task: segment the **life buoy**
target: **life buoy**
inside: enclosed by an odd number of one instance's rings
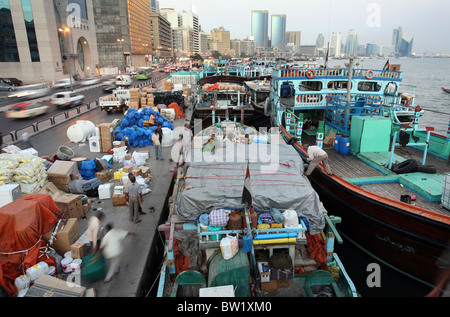
[[[250,70],[254,70],[254,67],[250,67]]]
[[[373,70],[368,70],[366,73],[366,78],[368,79],[372,79],[374,78],[374,74]]]
[[[311,69],[306,72],[306,76],[308,79],[312,79],[314,78],[316,74],[314,70]]]

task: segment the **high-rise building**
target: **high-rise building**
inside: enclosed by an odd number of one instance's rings
[[[15,77],[20,79],[26,84],[55,81],[65,77],[77,75],[82,78],[96,75],[98,60],[96,37],[96,27],[93,17],[92,6],[90,2],[67,0],[56,1],[50,0],[24,0],[18,1],[0,0],[0,73],[2,77]],[[69,13],[68,8],[77,8],[78,14]]]
[[[321,33],[320,33],[317,38],[316,41],[316,47],[319,49],[323,49],[323,48],[325,45],[325,38],[323,34]]]
[[[207,33],[202,30],[199,34],[200,44],[200,55],[203,55],[207,53],[208,51],[208,33]]]
[[[256,47],[255,43],[252,39],[248,39],[240,40],[235,39],[230,41],[232,50],[234,50],[235,54],[236,57],[249,56],[253,55],[256,51]]]
[[[97,39],[100,64],[100,68],[107,68],[116,67],[122,71],[126,71],[148,65],[147,58],[152,55],[152,44],[150,20],[150,5],[148,0],[92,0],[94,8],[94,15],[97,28]]]
[[[398,54],[402,40],[403,35],[402,32],[402,27],[398,27],[398,29],[394,29],[393,32],[392,40],[391,44],[394,45],[395,49],[395,54]]]
[[[264,50],[269,47],[268,26],[268,10],[253,10],[251,13],[251,34],[254,38],[256,45],[256,47]]]
[[[358,35],[355,31],[354,29],[350,29],[347,34],[346,42],[345,47],[345,54],[353,56],[357,54],[358,44]]]
[[[160,10],[160,14],[164,16],[166,20],[170,22],[172,30],[173,29],[179,27],[179,20],[178,15],[174,9],[172,8],[161,8]]]
[[[280,15],[272,15],[271,18],[271,46],[272,48],[276,47],[283,52],[286,44],[286,17],[285,13]]]
[[[168,61],[172,60],[173,56],[172,37],[172,30],[171,25],[162,15],[151,13],[150,16],[152,47],[153,53],[155,57],[158,61]]]
[[[378,44],[374,43],[367,43],[366,46],[366,56],[378,56],[380,53],[380,48]]]
[[[401,43],[398,53],[401,56],[410,56],[412,55],[413,37],[403,37]]]
[[[330,49],[329,56],[340,56],[341,54],[342,38],[341,33],[337,32],[333,32],[331,35],[330,40]]]
[[[212,39],[216,39],[218,43],[217,49],[220,53],[225,55],[229,52],[231,48],[230,43],[230,31],[225,29],[224,27],[220,27],[220,28],[211,30],[211,37]]]
[[[158,0],[150,0],[150,13],[160,13],[159,2]]]
[[[199,53],[200,51],[200,46],[199,35],[200,29],[198,15],[191,11],[192,12],[183,11],[183,12],[179,14],[179,26],[183,28],[187,27],[192,29],[192,38],[190,39],[186,39],[182,40],[186,43],[187,43],[192,41],[193,45],[193,49],[188,51],[194,53]],[[185,35],[189,33],[184,33]]]
[[[289,51],[292,51],[293,54],[298,53],[300,53],[301,39],[301,32],[299,31],[289,31],[287,32],[286,33],[286,45],[290,43],[291,45],[288,47],[290,48]]]

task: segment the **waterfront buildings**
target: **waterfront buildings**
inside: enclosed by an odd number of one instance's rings
[[[0,37],[2,41],[0,48],[0,69],[1,77],[14,77],[19,78],[26,84],[42,82],[53,82],[62,78],[77,75],[81,78],[97,75],[99,61],[97,53],[97,46],[95,32],[95,24],[92,9],[92,1],[81,2],[74,0],[61,0],[57,2],[52,0],[26,0],[16,1],[0,0]],[[78,16],[68,12],[67,8],[77,8]]]
[[[160,62],[167,62],[172,61],[173,57],[172,38],[172,30],[171,25],[162,15],[155,13],[150,13],[150,30],[152,41],[152,48],[154,60]]]
[[[271,46],[272,48],[276,48],[279,50],[284,51],[286,43],[286,15],[284,14],[278,14],[276,15],[272,15],[271,18]]]
[[[301,39],[301,32],[299,31],[290,31],[286,32],[286,45],[290,45],[289,46],[291,49],[288,51],[292,51],[293,54],[298,53],[300,53]]]
[[[354,56],[357,55],[358,43],[358,35],[354,29],[352,29],[348,31],[346,39],[345,50],[345,54],[348,55]]]
[[[268,16],[269,14],[267,10],[253,10],[251,13],[251,36],[253,36],[257,49],[265,51],[269,47],[268,26]]]
[[[230,31],[225,29],[224,27],[219,27],[221,28],[216,28],[211,30],[211,41],[217,45],[214,50],[216,50],[223,55],[227,55],[230,51],[231,47],[230,42]]]
[[[330,49],[329,56],[333,56],[336,57],[341,55],[342,38],[341,33],[337,32],[333,32],[331,35],[330,40]]]

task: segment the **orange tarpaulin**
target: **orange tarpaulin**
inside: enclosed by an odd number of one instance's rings
[[[176,117],[181,118],[186,118],[186,116],[183,111],[182,107],[180,106],[176,103],[172,103],[168,105],[168,108],[171,108],[175,110]]]
[[[27,269],[37,263],[42,261],[47,263],[51,266],[57,266],[53,257],[48,257],[39,249],[46,246],[46,242],[42,239],[42,235],[50,231],[57,221],[57,216],[60,212],[50,195],[39,194],[35,194],[22,197],[0,208],[0,286],[11,296],[15,296],[17,291],[14,286],[14,282],[17,277],[24,274]]]

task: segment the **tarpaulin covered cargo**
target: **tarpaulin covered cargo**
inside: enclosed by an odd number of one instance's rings
[[[0,286],[11,296],[16,296],[16,290],[13,285],[15,280],[18,276],[23,275],[28,268],[42,261],[47,262],[51,266],[55,266],[55,259],[42,254],[42,248],[47,244],[42,239],[42,235],[50,231],[57,221],[57,215],[61,212],[52,199],[50,195],[40,194],[31,194],[22,197],[5,206],[0,209]]]
[[[188,156],[189,163],[182,190],[176,197],[176,213],[186,219],[195,219],[203,213],[209,213],[213,210],[222,208],[237,209],[243,209],[242,198],[245,178],[248,164],[250,172],[250,186],[253,205],[256,211],[270,211],[272,207],[282,211],[289,209],[295,210],[299,217],[305,217],[310,225],[310,233],[315,234],[321,232],[325,225],[322,203],[307,179],[303,175],[303,162],[292,146],[284,144],[251,144],[247,145],[225,141],[221,146],[215,148],[214,152],[201,150],[203,149],[193,148]]]

